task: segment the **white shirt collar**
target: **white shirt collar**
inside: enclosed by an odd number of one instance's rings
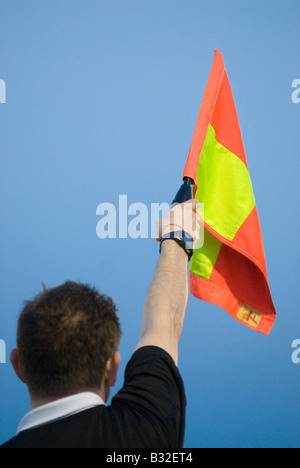
[[[17,434],[22,431],[64,418],[96,406],[105,404],[101,397],[94,393],[88,392],[77,394],[66,397],[38,407],[25,415],[20,422],[17,430]]]

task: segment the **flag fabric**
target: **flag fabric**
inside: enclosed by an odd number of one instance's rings
[[[217,49],[203,98],[187,162],[184,171],[184,177],[190,177],[194,182],[194,197],[204,204],[204,215],[201,221],[204,226],[204,243],[200,249],[196,249],[190,263],[190,290],[194,296],[222,307],[235,319],[252,329],[269,335],[275,321],[276,314],[269,287],[262,235],[239,123],[233,96],[221,53]]]

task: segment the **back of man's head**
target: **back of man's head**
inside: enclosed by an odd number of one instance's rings
[[[56,288],[46,289],[32,300],[26,302],[19,318],[17,337],[18,358],[23,375],[31,395],[41,398],[59,398],[84,391],[99,389],[102,381],[106,365],[108,361],[118,349],[121,333],[115,305],[111,298],[100,294],[93,288],[73,282],[67,282]]]

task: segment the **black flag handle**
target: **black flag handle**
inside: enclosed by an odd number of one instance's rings
[[[191,178],[185,177],[182,184],[177,193],[171,205],[175,204],[179,204],[189,200],[193,198],[192,187],[193,186],[194,182]]]

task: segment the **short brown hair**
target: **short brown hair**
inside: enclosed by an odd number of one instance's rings
[[[58,287],[44,290],[31,301],[27,301],[20,315],[18,323],[17,343],[20,365],[30,392],[35,396],[44,397],[61,397],[91,389],[99,389],[103,378],[106,363],[118,349],[121,333],[119,321],[116,312],[116,307],[111,298],[101,294],[93,287],[69,281]]]

